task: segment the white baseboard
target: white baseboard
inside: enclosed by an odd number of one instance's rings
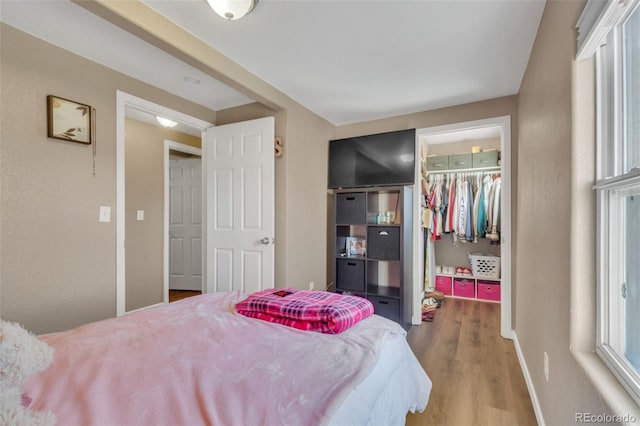
[[[138,308],[134,310],[128,311],[127,311],[122,315],[126,315],[131,313],[136,312],[147,309],[152,308],[159,306],[161,306],[165,304],[165,302],[162,302],[155,304]]]
[[[539,426],[546,426],[542,413],[541,407],[538,398],[525,360],[523,356],[515,330],[513,332],[513,340],[518,358],[527,386],[537,420]]]

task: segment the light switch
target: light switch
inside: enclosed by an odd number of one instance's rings
[[[108,206],[100,206],[99,215],[99,222],[110,222],[110,218],[111,208]]]
[[[137,220],[139,221],[143,221],[144,219],[144,210],[137,210]]]

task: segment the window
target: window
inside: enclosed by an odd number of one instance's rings
[[[598,310],[597,351],[635,400],[640,404],[640,0],[628,2],[606,35],[606,42],[596,52],[598,91],[597,109],[598,135],[596,194],[598,206]]]

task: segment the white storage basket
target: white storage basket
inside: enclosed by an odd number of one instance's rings
[[[481,278],[500,279],[500,256],[475,254],[469,253],[469,258],[472,270],[473,277]]]

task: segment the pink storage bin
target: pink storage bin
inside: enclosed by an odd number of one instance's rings
[[[495,301],[500,301],[500,286],[499,282],[487,281],[478,281],[478,290],[477,298],[482,300]]]
[[[435,280],[435,289],[441,292],[445,295],[447,296],[451,296],[452,294],[452,279],[451,277],[441,276],[436,275]]]
[[[461,297],[471,298],[475,298],[475,288],[473,280],[461,279],[454,279],[454,296]]]

